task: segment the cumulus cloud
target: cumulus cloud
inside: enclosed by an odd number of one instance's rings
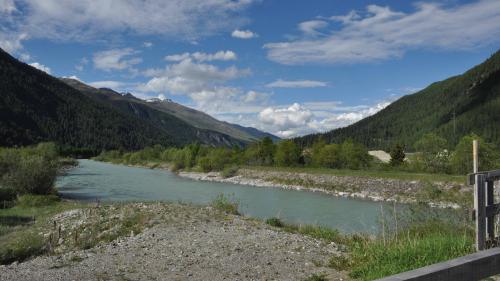
[[[164,58],[167,61],[171,61],[176,62],[185,60],[190,59],[202,62],[207,61],[213,61],[217,60],[224,61],[237,60],[237,55],[232,51],[226,50],[228,51],[219,51],[215,53],[210,54],[210,53],[197,52],[193,53],[189,53],[187,52],[180,54],[169,55]]]
[[[29,65],[40,70],[45,72],[49,74],[51,74],[51,69],[48,67],[44,65],[37,62],[32,62],[34,63],[29,63]]]
[[[290,81],[279,79],[275,81],[266,85],[266,87],[277,88],[306,88],[323,87],[327,86],[327,83],[322,81],[308,80],[296,80]]]
[[[147,41],[143,43],[143,47],[147,48],[151,48],[153,45],[153,43],[148,41]]]
[[[249,39],[254,38],[258,36],[257,34],[249,30],[241,30],[235,29],[231,34],[232,37],[242,39]]]
[[[323,28],[327,26],[328,24],[329,23],[323,20],[309,20],[311,21],[307,21],[299,23],[299,30],[301,30],[304,34],[314,36],[321,34],[318,30]]]
[[[142,59],[138,57],[130,57],[137,54],[138,52],[131,48],[124,48],[122,49],[114,49],[98,52],[94,54],[93,58],[94,68],[106,71],[119,70],[134,70],[133,66],[142,62]]]
[[[107,40],[111,37],[115,37],[120,33],[140,35],[157,35],[190,41],[224,31],[232,30],[236,26],[244,25],[248,20],[239,13],[252,4],[253,0],[166,0],[135,0],[125,1],[103,0],[98,1],[90,0],[70,1],[48,0],[0,0],[0,23],[4,28],[1,33],[16,34],[23,32],[34,38],[43,38],[62,41],[86,41],[98,39]]]
[[[24,33],[13,33],[3,32],[3,28],[1,26],[0,29],[0,48],[11,54],[16,52],[21,49],[22,49],[22,42],[28,39],[29,38],[28,34]]]
[[[328,131],[337,128],[347,126],[376,113],[390,104],[390,101],[381,102],[371,106],[362,105],[358,106],[342,106],[340,102],[330,101],[324,102],[307,102],[302,104],[296,103],[287,106],[283,106],[268,107],[262,110],[258,115],[259,124],[255,124],[259,128],[271,132],[281,137],[286,138],[294,137],[307,134]]]
[[[246,109],[244,100],[250,101],[253,97],[255,103],[262,98],[263,93],[246,94],[239,88],[226,85],[227,82],[249,75],[250,69],[240,69],[234,66],[223,68],[210,64],[199,62],[206,60],[223,59],[231,56],[231,53],[224,52],[219,55],[199,53],[201,55],[190,54],[183,56],[181,61],[168,65],[162,69],[147,69],[143,74],[152,78],[150,80],[137,86],[137,90],[144,93],[184,95],[190,98],[194,102],[193,106],[201,110],[211,114],[223,114],[229,112],[254,110],[252,111],[259,111],[252,107],[252,104],[248,104]],[[171,57],[171,61],[178,60]]]
[[[333,16],[329,20],[338,24],[329,30],[327,35],[319,37],[306,36],[286,42],[269,43],[264,46],[267,50],[269,59],[284,64],[294,64],[317,63],[324,64],[357,63],[388,59],[403,56],[406,51],[425,48],[461,50],[475,48],[500,41],[500,1],[492,0],[483,0],[472,3],[450,6],[433,3],[419,3],[415,5],[415,10],[410,13],[406,13],[395,11],[388,7],[369,5],[363,13],[352,11],[345,15]],[[326,24],[318,21],[310,21],[298,26],[305,33],[315,33],[319,27],[324,28]]]

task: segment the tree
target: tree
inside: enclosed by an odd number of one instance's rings
[[[301,154],[300,148],[291,140],[284,140],[278,143],[274,159],[275,163],[280,166],[293,166],[298,165]]]
[[[390,154],[391,158],[390,160],[390,164],[393,166],[397,166],[401,165],[404,161],[406,155],[405,155],[403,146],[399,144],[397,144],[391,149]]]
[[[499,167],[499,154],[495,151],[495,147],[491,144],[487,143],[480,137],[474,134],[463,137],[457,145],[451,157],[450,162],[451,167],[454,173],[460,174],[464,174],[472,172],[473,168],[472,149],[472,144],[473,140],[478,140],[479,146],[479,169],[483,171],[486,170],[491,170]]]
[[[316,161],[314,162],[318,162],[320,166],[330,168],[341,168],[342,164],[341,153],[341,146],[337,144],[330,144],[323,146],[320,150],[318,155],[315,156],[319,159],[314,160]]]
[[[368,166],[370,162],[371,158],[366,147],[361,144],[355,142],[351,140],[347,140],[342,143],[341,148],[341,164],[343,168],[354,169],[359,169]]]
[[[425,170],[431,172],[447,172],[449,164],[449,153],[447,149],[448,145],[447,140],[433,133],[428,133],[416,142],[414,146],[420,153],[417,157],[415,161],[421,161],[423,165]]]

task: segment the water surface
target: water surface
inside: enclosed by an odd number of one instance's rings
[[[199,204],[209,204],[218,194],[222,193],[240,202],[240,210],[244,215],[260,218],[279,217],[287,222],[299,224],[317,224],[332,227],[340,230],[345,233],[360,232],[376,232],[378,225],[377,221],[380,213],[380,205],[385,203],[337,197],[316,192],[288,190],[270,187],[256,187],[234,184],[198,181],[182,178],[168,171],[124,166],[88,160],[79,160],[79,166],[58,179],[56,185],[59,191],[64,197],[81,200],[122,201],[151,201],[184,202]]]

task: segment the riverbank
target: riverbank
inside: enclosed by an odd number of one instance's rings
[[[457,209],[462,208],[471,208],[473,196],[473,188],[461,182],[466,180],[461,176],[425,174],[417,174],[405,172],[383,172],[356,170],[340,170],[305,168],[254,167],[246,167],[236,169],[229,177],[223,172],[214,171],[206,173],[195,170],[181,170],[173,171],[181,177],[197,180],[245,185],[257,187],[271,187],[294,190],[314,192],[320,192],[334,196],[348,198],[354,198],[375,201],[381,201],[403,203],[424,203],[432,207]],[[124,165],[132,167],[144,167],[154,169],[162,169],[172,171],[172,165],[167,163],[149,162],[132,165],[119,162],[111,162],[115,164]]]
[[[128,203],[98,206],[94,204],[77,206],[49,217],[37,223],[37,228],[31,231],[34,235],[39,234],[47,247],[41,256],[24,262],[0,266],[1,280],[154,280],[158,279],[177,280],[304,280],[314,275],[325,276],[326,280],[345,280],[345,275],[327,265],[331,257],[342,255],[335,243],[298,234],[286,232],[253,219],[227,213],[210,206],[205,207],[179,204],[153,203]]]
[[[449,182],[395,179],[387,178],[378,178],[366,176],[339,176],[327,174],[283,171],[270,167],[265,169],[259,168],[241,168],[232,177],[224,177],[221,172],[212,172],[206,173],[187,171],[178,171],[179,176],[196,180],[221,182],[262,187],[270,187],[326,193],[335,196],[356,198],[377,201],[383,201],[403,203],[414,203],[421,202],[426,203],[433,207],[450,208],[458,208],[469,205],[472,199],[472,188],[464,184]]]

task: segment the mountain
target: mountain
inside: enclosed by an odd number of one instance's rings
[[[217,132],[231,137],[244,143],[255,141],[267,136],[271,137],[275,141],[280,139],[271,134],[249,127],[245,127],[221,121],[220,121],[205,113],[182,105],[174,102],[168,99],[164,100],[156,99],[144,100],[136,98],[130,94],[120,94],[110,89],[104,88],[96,89],[77,80],[68,78],[60,78],[64,82],[83,93],[89,97],[98,99],[118,108],[127,113],[136,115],[142,118],[153,122],[160,126],[162,125],[157,116],[173,116],[200,130],[208,130]]]
[[[99,90],[105,93],[106,99],[119,101],[112,104],[83,93],[44,72],[18,61],[7,53],[0,49],[0,146],[9,146],[26,145],[44,141],[52,141],[69,146],[96,150],[121,148],[126,149],[138,149],[152,144],[173,145],[182,145],[194,142],[198,142],[210,145],[221,146],[244,145],[243,141],[215,131],[196,128],[174,116],[162,113],[143,104],[140,100],[127,96],[122,97],[110,90]]]
[[[465,135],[472,133],[480,135],[487,141],[500,146],[500,51],[496,51],[490,58],[461,75],[455,76],[433,84],[415,94],[404,96],[377,113],[346,127],[319,134],[314,134],[296,138],[295,141],[303,146],[308,146],[321,137],[328,143],[334,142],[339,143],[349,138],[362,143],[372,149],[387,149],[396,143],[401,143],[411,150],[415,142],[426,133],[432,132],[448,140],[450,145],[454,145]]]

